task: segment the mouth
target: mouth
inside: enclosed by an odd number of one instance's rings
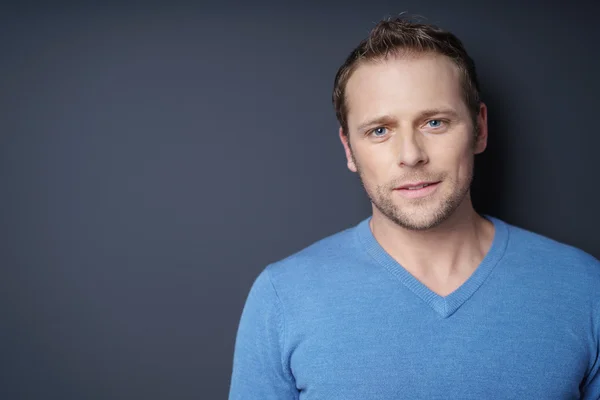
[[[396,192],[407,198],[418,198],[427,196],[435,192],[441,181],[436,182],[418,182],[404,185],[393,190]]]

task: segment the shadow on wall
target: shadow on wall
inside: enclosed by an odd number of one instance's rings
[[[502,106],[502,100],[493,94],[485,93],[483,99],[488,108],[488,114],[499,117],[488,118],[488,129],[489,135],[487,148],[483,153],[475,156],[475,169],[471,192],[473,204],[478,213],[485,214],[500,218],[506,215],[509,207],[508,201],[507,164],[509,158],[508,147],[503,139],[509,128],[507,123],[511,118],[502,118],[503,112],[506,108]]]

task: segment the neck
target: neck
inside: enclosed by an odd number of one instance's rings
[[[383,215],[374,207],[373,217],[370,224],[373,235],[387,253],[412,274],[418,278],[429,279],[443,285],[449,282],[463,281],[475,270],[491,246],[494,234],[493,224],[476,213],[471,204],[470,197],[466,196],[465,201],[450,217],[441,224],[429,230],[423,231],[409,230],[398,225]]]

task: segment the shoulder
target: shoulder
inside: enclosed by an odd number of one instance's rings
[[[353,258],[357,253],[357,244],[355,231],[360,224],[323,238],[315,242],[301,250],[283,259],[277,261],[269,265],[266,269],[272,278],[278,281],[290,279],[298,279],[302,277],[307,278],[311,276],[318,275],[337,269],[342,265],[346,265],[348,260]]]
[[[530,257],[551,259],[560,262],[567,262],[574,264],[593,265],[597,268],[599,261],[590,254],[576,247],[553,239],[543,235],[510,224],[506,224],[508,227],[510,238],[510,247]]]
[[[553,239],[526,229],[503,222],[508,227],[509,239],[506,256],[517,259],[528,265],[534,266],[537,265],[544,267],[547,273],[555,272],[561,275],[570,276],[581,281],[582,279],[587,280],[596,285],[600,285],[600,261],[590,254],[576,247]]]
[[[354,266],[360,263],[360,258],[365,256],[360,250],[360,245],[357,239],[356,231],[367,221],[363,220],[354,226],[323,238],[295,253],[285,258],[268,265],[265,270],[276,287],[287,287],[306,288],[320,286],[334,280],[343,279],[343,276],[351,277]]]

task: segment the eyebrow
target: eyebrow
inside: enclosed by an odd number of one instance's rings
[[[390,125],[396,122],[396,118],[390,115],[383,115],[367,121],[363,123],[358,126],[358,131],[362,131],[369,127],[373,126],[384,125]]]
[[[391,125],[396,123],[397,121],[396,117],[389,115],[383,115],[374,118],[363,123],[358,126],[358,131],[362,131],[372,126],[387,125]],[[422,111],[418,116],[417,119],[422,120],[434,116],[439,115],[443,115],[447,116],[451,118],[458,118],[458,113],[454,109],[448,108],[441,108],[439,109],[431,109]]]
[[[452,118],[458,118],[458,114],[454,109],[448,108],[445,108],[441,109],[434,109],[426,110],[420,113],[419,115],[419,119],[423,119],[431,117],[437,115],[443,115],[448,116]]]

